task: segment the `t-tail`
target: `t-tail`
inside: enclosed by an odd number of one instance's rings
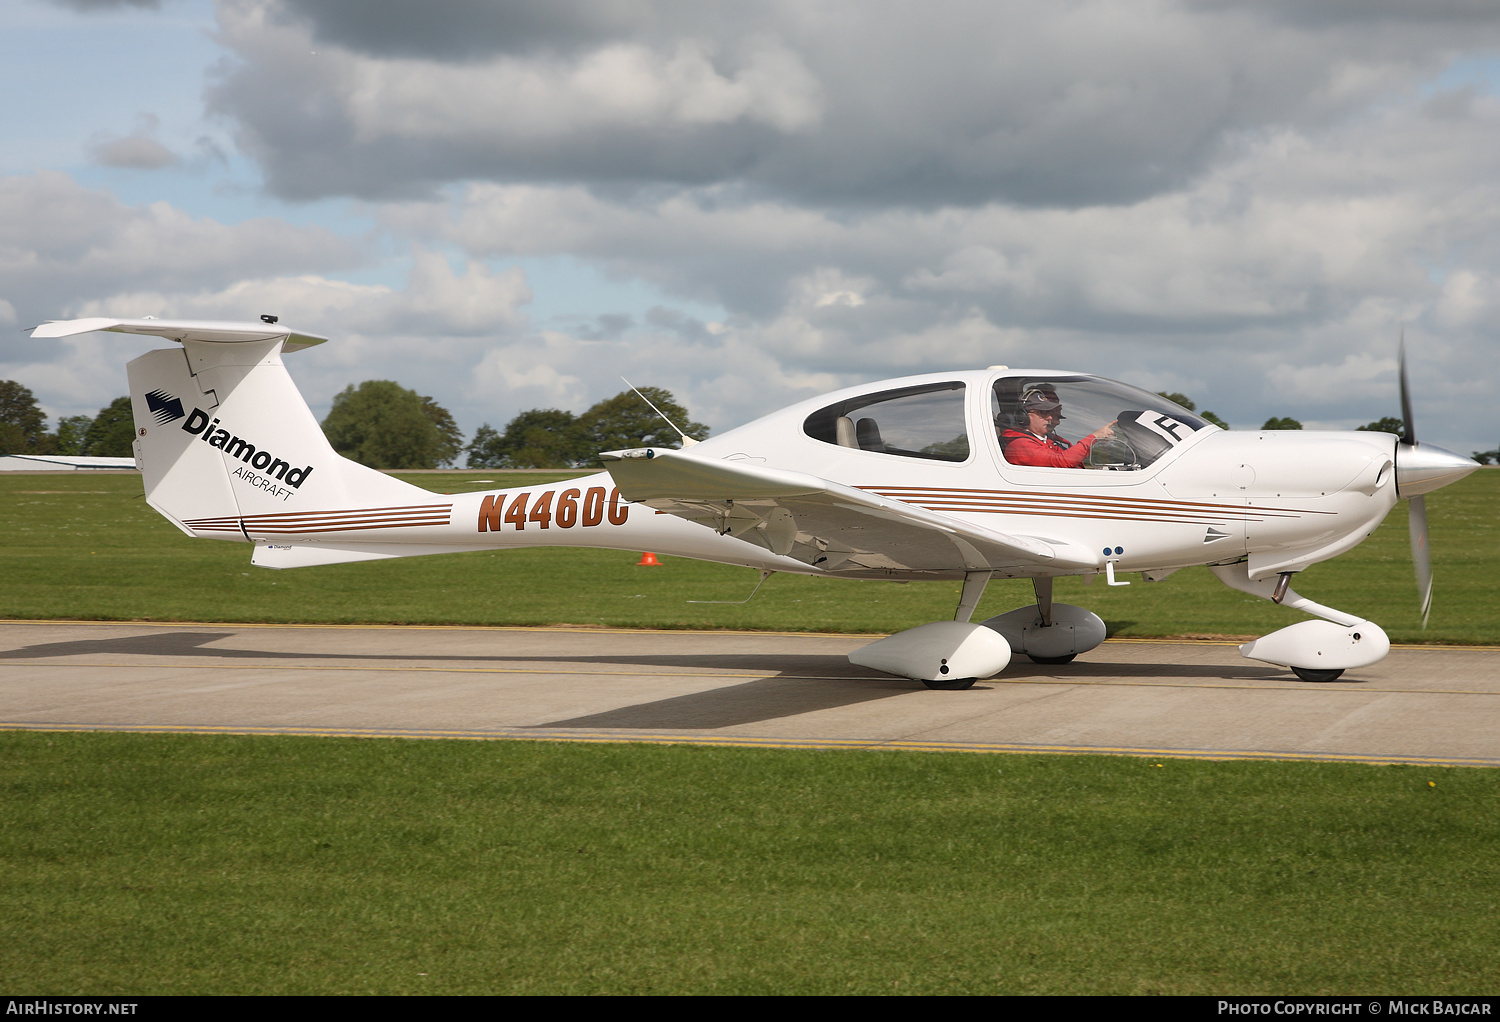
[[[256,324],[154,320],[88,319],[43,324],[33,337],[60,337],[95,331],[153,335],[179,341],[182,347],[152,350],[127,364],[135,431],[134,451],[149,504],[190,536],[256,542],[255,563],[272,568],[437,552],[429,542],[407,551],[397,537],[405,529],[448,524],[453,501],[342,457],[333,450],[283,364],[282,354],[324,342],[324,338],[295,332],[271,322]],[[343,542],[378,529],[379,543]],[[316,542],[319,535],[340,533],[335,545]]]

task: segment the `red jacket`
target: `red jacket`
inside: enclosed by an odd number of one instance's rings
[[[1002,449],[1006,460],[1012,464],[1034,466],[1076,468],[1081,467],[1094,441],[1092,435],[1074,444],[1055,436],[1043,439],[1029,432],[1007,428],[1001,436]]]

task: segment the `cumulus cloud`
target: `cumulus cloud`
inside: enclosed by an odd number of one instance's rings
[[[159,169],[177,162],[177,156],[155,139],[136,135],[99,140],[90,147],[92,154],[97,162],[106,166],[139,169]]]
[[[298,354],[292,363],[307,399],[316,407],[324,407],[342,387],[371,378],[395,378],[426,393],[440,393],[468,418],[470,409],[452,396],[477,394],[468,381],[495,346],[514,342],[528,324],[523,308],[532,295],[519,268],[498,272],[471,261],[458,273],[440,252],[416,250],[404,286],[362,285],[314,274],[249,278],[223,287],[192,290],[122,292],[81,305],[75,315],[220,320],[246,320],[266,311],[298,329],[329,337],[331,342]]]
[[[132,317],[159,313],[163,293],[232,290],[246,281],[307,269],[328,272],[352,267],[364,258],[356,247],[320,228],[299,228],[278,220],[254,219],[231,225],[193,217],[164,202],[132,207],[101,191],[85,188],[61,172],[0,177],[0,307],[23,328],[51,319],[71,318],[108,306],[110,314]],[[19,379],[31,386],[51,414],[91,413],[123,390],[123,362],[144,349],[138,341],[124,340],[111,347],[89,338],[69,342],[9,342],[0,353],[0,377]],[[269,309],[239,306],[223,318],[241,319]]]
[[[732,75],[721,74],[702,45],[683,41],[671,53],[657,53],[637,45],[617,45],[595,51],[577,62],[560,66],[552,61],[498,61],[482,65],[444,65],[410,60],[395,62],[352,62],[346,71],[354,81],[345,105],[355,144],[367,145],[390,139],[406,142],[450,142],[456,138],[488,135],[490,144],[505,148],[552,143],[578,133],[621,129],[654,130],[727,124],[742,120],[760,123],[782,131],[798,131],[815,126],[819,113],[815,86],[791,54],[770,44],[752,52]]]
[[[505,256],[566,251],[607,263],[617,270],[761,319],[795,305],[808,313],[863,309],[874,319],[892,315],[891,300],[956,311],[978,306],[993,322],[1103,330],[1126,335],[1149,331],[1216,333],[1252,325],[1294,325],[1345,312],[1373,288],[1396,294],[1427,294],[1433,287],[1421,253],[1445,246],[1457,230],[1473,245],[1486,245],[1488,227],[1455,215],[1443,193],[1456,165],[1490,201],[1500,197],[1485,181],[1499,168],[1488,151],[1470,152],[1469,135],[1486,127],[1500,110],[1487,110],[1453,132],[1434,132],[1415,115],[1390,115],[1386,140],[1337,154],[1312,147],[1305,138],[1278,135],[1249,148],[1193,188],[1129,205],[1051,211],[994,204],[971,210],[883,210],[854,215],[812,211],[783,203],[721,204],[711,195],[679,193],[652,205],[609,201],[579,188],[473,185],[461,203],[408,205],[389,211],[393,227],[452,240],[478,255]],[[1368,182],[1397,172],[1409,144],[1423,146],[1435,179],[1410,178],[1399,189]]]
[[[1352,394],[1365,399],[1380,399],[1389,396],[1389,383],[1397,372],[1398,364],[1394,355],[1380,356],[1370,353],[1350,353],[1337,365],[1294,364],[1278,364],[1267,373],[1268,380],[1288,406],[1317,408],[1320,403],[1326,402],[1330,390],[1336,386],[1345,397]]]
[[[418,6],[399,0],[288,0],[286,7],[308,22],[319,44],[340,46],[374,55],[449,60],[484,58],[504,53],[525,54],[543,50],[568,52],[614,38],[627,37],[647,27],[655,18],[689,15],[691,5],[650,3],[645,0],[556,0],[543,4],[520,0],[431,0]]]
[[[569,165],[591,165],[594,179],[638,182],[676,178],[687,162],[687,174],[706,181],[728,174],[753,153],[753,141],[768,136],[806,135],[822,118],[821,89],[796,54],[771,34],[732,39],[669,38],[648,43],[617,39],[578,53],[503,54],[481,61],[445,62],[415,57],[376,56],[316,41],[314,26],[275,4],[227,4],[221,37],[242,58],[210,92],[211,107],[238,123],[241,143],[262,161],[273,189],[294,199],[348,193],[377,197],[420,193],[444,181],[492,174],[550,177]]]
[[[1464,367],[1495,342],[1500,194],[1500,153],[1472,142],[1500,127],[1500,102],[1470,95],[1455,109],[1434,113],[1434,97],[1418,98],[1314,132],[1278,131],[1247,139],[1192,186],[1129,204],[1056,209],[993,203],[977,208],[818,210],[788,201],[731,201],[718,189],[679,189],[654,202],[615,198],[576,186],[471,184],[456,201],[388,206],[391,229],[461,245],[477,258],[567,252],[675,293],[726,308],[720,332],[677,330],[671,343],[722,359],[730,349],[768,379],[854,380],[962,365],[1062,365],[1103,372],[1147,387],[1183,391],[1240,425],[1256,426],[1272,413],[1349,426],[1395,412],[1395,341],[1404,322],[1412,328],[1413,372],[1421,393],[1449,393],[1444,378],[1467,378],[1475,407],[1462,424],[1478,440],[1500,426],[1488,403],[1495,381]],[[756,389],[764,401],[808,395],[778,384]],[[722,424],[742,405],[729,402],[706,413]],[[715,393],[706,379],[695,392]]]
[[[1312,22],[1288,9],[1229,4],[1187,5],[1156,0],[950,4],[937,13],[904,3],[830,2],[763,6],[575,3],[535,16],[515,5],[454,2],[409,13],[385,3],[362,15],[352,4],[237,0],[221,8],[221,39],[237,56],[211,94],[212,107],[238,123],[243,143],[263,160],[271,187],[284,196],[418,194],[448,180],[565,180],[589,185],[732,182],[808,204],[1080,204],[1128,202],[1179,187],[1201,173],[1246,131],[1325,124],[1443,64],[1456,48],[1497,36],[1496,18],[1421,18],[1412,7],[1397,33],[1382,18]]]
[[[155,138],[160,121],[155,115],[144,114],[139,117],[136,130],[125,136],[99,135],[89,145],[90,154],[96,162],[106,166],[150,170],[160,169],[178,162],[178,157]]]
[[[164,201],[131,207],[104,192],[85,188],[60,171],[0,177],[0,286],[24,319],[61,318],[90,298],[142,287],[165,290],[227,284],[250,276],[294,272],[302,268],[325,270],[354,266],[362,257],[356,247],[321,228],[300,228],[269,217],[228,225],[189,215]]]

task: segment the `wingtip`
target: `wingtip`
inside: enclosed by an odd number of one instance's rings
[[[32,330],[30,336],[35,339],[51,339],[104,330],[119,324],[120,320],[112,318],[94,317],[74,320],[52,320],[46,321]]]

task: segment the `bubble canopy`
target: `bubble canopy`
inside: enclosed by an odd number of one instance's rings
[[[985,419],[979,405],[972,409],[977,421],[970,425],[966,411],[966,384],[958,380],[938,380],[889,389],[857,392],[813,412],[802,423],[806,435],[832,445],[905,458],[967,464],[975,454],[972,436],[993,430],[1003,453],[1016,442],[1077,455],[1046,463],[1021,458],[1019,449],[1005,460],[1014,465],[1131,471],[1145,468],[1200,430],[1217,428],[1184,407],[1164,397],[1117,381],[1086,375],[1016,373],[997,378],[990,389],[990,408]],[[1113,435],[1078,444],[1107,426]],[[1028,410],[1047,412],[1046,421],[1031,422]]]

